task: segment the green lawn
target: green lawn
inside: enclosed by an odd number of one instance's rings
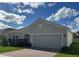
[[[19,50],[24,48],[16,47],[0,47],[0,53],[8,52],[13,51]]]
[[[57,55],[54,56],[57,57],[79,57],[79,40],[78,38],[78,42],[74,43],[69,47],[64,50],[60,51]]]

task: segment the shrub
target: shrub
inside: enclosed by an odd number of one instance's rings
[[[3,36],[2,39],[2,46],[8,46],[8,42],[5,36]]]
[[[63,51],[67,51],[68,49],[67,45],[66,47],[65,45],[62,49]]]

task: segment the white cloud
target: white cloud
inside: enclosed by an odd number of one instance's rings
[[[58,10],[54,17],[55,17],[56,22],[57,21],[61,19],[63,19],[67,17],[75,16],[79,14],[78,11],[77,11],[74,9],[63,7],[62,8]]]
[[[38,8],[40,6],[44,6],[46,2],[23,2],[23,4],[28,5],[33,8]],[[49,2],[47,5],[49,6],[47,7],[51,7],[55,5],[56,3],[57,2],[51,3],[53,2]]]
[[[44,7],[46,7],[45,3],[47,2],[18,2],[20,3],[16,2],[12,2],[8,4],[15,4],[16,6],[16,8],[14,8],[14,12],[17,11],[15,12],[22,13],[33,14],[34,13],[33,8],[37,8],[41,6]],[[51,7],[55,5],[56,3],[57,2],[51,3],[51,2],[46,5],[49,7]],[[29,6],[32,8],[29,9],[24,7]]]
[[[27,5],[33,8],[39,8],[37,7],[42,6],[46,3],[45,2],[11,2],[8,4],[16,4],[19,8],[20,6],[22,7],[27,6]],[[21,6],[21,5],[22,4],[21,3],[25,5]]]
[[[15,4],[19,4],[21,2],[5,2],[3,3]]]
[[[54,20],[58,21],[62,19],[69,18],[73,16],[75,16],[79,14],[79,12],[74,9],[69,8],[65,7],[63,7],[56,12],[58,13],[53,14],[50,16],[48,16],[52,18],[48,20],[52,20],[53,17],[54,19]]]
[[[57,3],[55,2],[53,3],[51,2],[47,4],[49,5],[47,6],[51,7],[55,5]]]
[[[33,14],[34,13],[32,9],[25,9],[23,10],[19,8],[17,11],[19,12],[17,13],[22,13]]]
[[[76,32],[76,29],[78,28],[74,28],[74,22],[73,22],[68,25],[67,26],[72,32]]]
[[[79,24],[79,17],[75,18],[74,22],[75,21],[78,26]]]
[[[74,32],[75,32],[79,31],[79,17],[76,17],[78,18],[74,18],[76,19],[68,25],[66,26],[69,28]]]
[[[72,30],[72,32],[76,32],[79,31],[79,28]]]
[[[74,22],[75,22],[77,29],[73,30],[75,31],[79,31],[79,17],[78,17],[76,18],[75,18]]]
[[[8,28],[13,28],[11,26],[7,25],[3,24],[5,23],[0,22],[0,30]]]
[[[52,15],[46,18],[46,20],[50,21],[54,21],[55,19],[54,18],[54,14],[52,14]]]
[[[21,2],[17,3],[19,2],[12,2],[9,4],[17,4],[18,8],[19,7],[24,7],[28,5],[29,6],[33,8],[38,8],[40,6],[45,6],[45,3],[47,2],[22,2],[22,4],[25,4],[22,6],[21,5]],[[46,5],[48,5],[48,7],[50,7],[54,6],[57,2],[52,2],[54,3],[50,2]]]
[[[18,29],[25,28],[23,27],[25,26],[20,26],[15,29]]]
[[[34,14],[34,12],[32,8],[25,8],[28,5],[31,6],[30,4],[33,4],[29,2],[19,2],[19,3],[18,2],[13,3],[12,2],[8,4],[15,4],[17,6],[14,8],[14,12],[18,12],[18,13]],[[21,4],[21,3],[23,3]],[[22,4],[24,4],[22,5]]]
[[[68,25],[66,26],[72,30],[73,28],[73,22]]]
[[[42,6],[46,3],[44,2],[23,2],[23,4],[28,5],[33,8],[39,8],[37,7]]]
[[[73,17],[79,15],[79,11],[77,11],[74,9],[69,8],[65,7],[63,7],[56,12],[58,13],[52,14],[48,17],[46,19],[50,21],[59,21],[59,20],[68,18]],[[75,20],[68,25],[67,26],[69,28],[74,32],[79,30],[79,18],[78,16]],[[67,25],[63,24],[64,25],[66,26]],[[74,28],[74,26],[75,26],[75,27]]]
[[[54,14],[55,20],[58,20],[65,17],[65,15],[66,7],[62,7],[64,8],[59,9],[55,15]]]
[[[22,16],[11,13],[6,12],[2,10],[0,10],[0,20],[7,22],[13,22],[18,24],[22,24],[22,22],[25,18],[25,16]]]

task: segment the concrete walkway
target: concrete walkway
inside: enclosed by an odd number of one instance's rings
[[[10,57],[5,55],[4,55],[0,54],[0,57]]]
[[[6,58],[6,56],[15,57],[52,57],[58,53],[56,52],[51,52],[42,50],[44,51],[41,50],[31,49],[24,49],[20,50],[11,52],[2,53],[3,57],[5,56]]]

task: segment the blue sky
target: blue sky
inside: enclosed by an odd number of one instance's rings
[[[59,2],[61,3],[57,2],[18,2],[14,3],[16,2],[10,2],[12,3],[8,2],[10,3],[4,2],[6,3],[2,2],[2,4],[0,1],[0,29],[9,28],[7,27],[12,28],[14,28],[19,29],[25,27],[29,25],[33,22],[39,18],[43,18],[49,21],[58,23],[64,26],[69,27],[73,32],[74,30],[74,32],[79,30],[79,7],[78,9],[79,3],[77,2],[72,2],[74,3],[70,2]]]

